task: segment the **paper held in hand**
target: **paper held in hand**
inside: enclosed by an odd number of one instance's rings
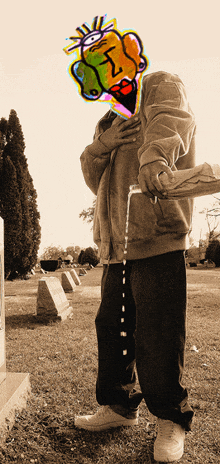
[[[167,194],[163,199],[176,200],[186,198],[192,198],[216,193],[220,191],[220,165],[211,165],[207,163],[204,163],[193,168],[185,170],[174,171],[174,177],[171,183],[166,173],[162,173],[159,178],[161,182],[161,184],[165,187]],[[140,185],[130,186],[131,193],[134,193],[138,191],[141,193]],[[149,192],[149,197],[153,197],[152,196]]]

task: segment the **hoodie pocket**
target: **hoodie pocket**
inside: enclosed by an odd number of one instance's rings
[[[156,222],[157,220],[152,203],[150,201],[144,194],[136,194],[132,194],[129,211],[128,239],[129,242],[142,240],[143,241],[150,241],[155,235]]]
[[[154,206],[155,214],[157,219],[156,222],[156,228],[157,234],[171,233],[176,234],[184,234],[188,233],[191,225],[192,215],[192,201],[187,199],[179,200],[162,200],[158,199],[157,203]]]

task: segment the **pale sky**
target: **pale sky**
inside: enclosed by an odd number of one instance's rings
[[[64,39],[76,33],[76,28],[86,22],[91,25],[94,16],[107,14],[107,22],[116,17],[118,30],[132,30],[138,33],[145,48],[145,53],[149,56],[151,64],[148,72],[163,70],[178,74],[185,84],[190,103],[196,117],[197,125],[197,165],[205,162],[218,163],[219,154],[220,107],[219,4],[217,0],[206,2],[194,0],[177,1],[167,0],[128,2],[113,0],[108,2],[83,0],[85,2],[41,0],[34,2],[30,0],[12,0],[1,5],[0,50],[0,117],[8,118],[11,108],[16,111],[23,129],[26,145],[25,153],[28,161],[29,168],[38,196],[38,206],[41,216],[42,238],[40,252],[49,245],[66,247],[73,244],[83,247],[93,245],[91,227],[78,218],[80,212],[92,205],[93,195],[85,185],[81,170],[79,158],[85,146],[91,143],[95,126],[98,120],[109,108],[109,104],[99,102],[87,103],[79,95],[73,82],[67,72],[68,64],[75,59],[74,55],[66,56],[62,49],[71,42]],[[205,205],[213,203],[211,196],[196,200],[196,213],[194,221],[193,233],[196,238],[207,230],[204,218],[199,212]]]

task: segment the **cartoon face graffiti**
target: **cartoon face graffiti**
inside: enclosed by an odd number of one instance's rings
[[[83,24],[81,27],[76,29],[79,33],[79,37],[69,37],[76,43],[64,48],[65,54],[70,54],[76,51],[80,60],[71,63],[69,69],[70,76],[78,83],[82,96],[89,101],[94,101],[98,100],[111,102],[114,111],[127,118],[137,113],[139,107],[141,84],[141,74],[149,67],[149,60],[143,53],[143,47],[140,39],[136,33],[132,32],[126,32],[123,36],[116,28],[116,21],[115,19],[103,26],[104,17],[99,18],[95,17],[91,31],[87,24]]]

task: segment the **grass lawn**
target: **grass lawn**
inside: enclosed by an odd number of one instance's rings
[[[0,450],[0,463],[50,463],[69,464],[73,463],[86,464],[132,464],[153,464],[153,444],[155,436],[155,418],[150,414],[142,400],[140,407],[140,425],[132,428],[122,428],[100,433],[94,433],[74,428],[74,415],[96,411],[95,386],[97,367],[97,351],[94,321],[100,300],[100,283],[102,268],[97,266],[81,278],[82,285],[77,287],[75,292],[67,295],[73,308],[71,317],[67,320],[46,325],[36,321],[36,302],[38,281],[42,276],[39,272],[28,281],[5,282],[6,328],[6,344],[7,370],[14,372],[29,372],[32,391],[26,410],[19,414],[5,444]],[[219,322],[220,290],[220,269],[188,269],[188,304],[186,362],[184,382],[188,389],[191,403],[195,411],[193,431],[187,434],[184,455],[180,462],[198,464],[219,463],[218,439],[219,435]],[[49,274],[61,278],[61,270]],[[194,344],[199,351],[189,350]]]

